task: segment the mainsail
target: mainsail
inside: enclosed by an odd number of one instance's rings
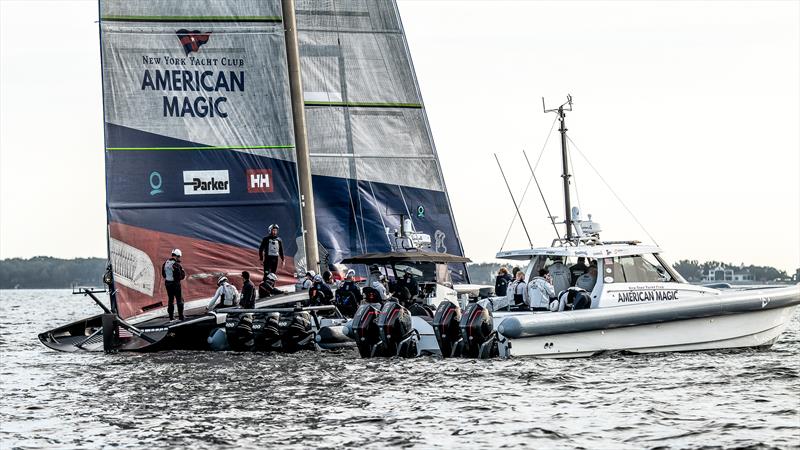
[[[213,292],[218,274],[236,275],[246,269],[259,275],[258,246],[270,223],[280,224],[288,263],[278,270],[284,284],[289,282],[304,255],[284,33],[280,1],[232,0],[156,0],[145,2],[99,0],[104,104],[107,207],[110,257],[114,271],[117,310],[123,318],[163,310],[167,300],[160,266],[174,248],[181,248],[188,279],[183,288],[186,301],[207,299]],[[326,251],[328,264],[365,251],[385,251],[390,247],[386,229],[399,228],[399,213],[411,216],[417,229],[434,236],[434,250],[462,254],[461,248],[396,6],[392,0],[298,2],[297,13],[319,243]]]
[[[336,261],[359,253],[386,251],[393,240],[386,234],[400,228],[400,213],[411,218],[416,229],[431,235],[433,250],[463,255],[463,251],[454,222],[442,174],[396,4],[393,0],[357,0],[337,1],[301,0],[296,4],[306,116],[311,157],[319,242],[329,253],[329,260]]]

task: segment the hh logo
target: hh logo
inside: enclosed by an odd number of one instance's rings
[[[272,169],[250,169],[246,171],[247,191],[250,193],[258,193],[273,192],[274,185],[273,187]]]
[[[229,184],[229,175],[227,170],[210,170],[206,171],[183,171],[184,195],[215,194],[226,194],[230,193]]]
[[[211,33],[202,33],[198,30],[189,31],[185,29],[180,29],[176,33],[187,55],[192,52],[197,52],[201,46],[208,42]]]

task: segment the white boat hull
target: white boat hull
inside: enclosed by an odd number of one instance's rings
[[[552,335],[507,339],[500,346],[501,356],[531,356],[545,358],[566,358],[585,357],[608,351],[627,351],[635,353],[647,353],[761,347],[771,346],[784,330],[798,306],[780,308],[729,315],[682,320],[670,322]]]

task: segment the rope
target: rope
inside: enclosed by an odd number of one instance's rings
[[[566,136],[568,140],[578,152],[614,196],[639,226],[652,241],[656,246],[660,246],[655,239],[633,213],[609,184],[592,164],[570,137]]]
[[[538,156],[535,164],[533,167],[533,171],[534,173],[539,164],[542,158],[545,149],[548,143],[554,129],[555,125],[557,121],[557,116],[553,121],[552,125]],[[512,217],[511,221],[504,238],[499,251],[502,251],[517,217],[516,211]],[[531,175],[527,183],[522,195],[520,199],[519,205],[521,206],[524,200],[533,179],[533,175]]]

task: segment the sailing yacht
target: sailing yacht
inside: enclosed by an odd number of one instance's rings
[[[415,228],[431,236],[431,250],[462,256],[463,252],[397,6],[394,0],[359,0],[343,2],[278,0],[210,0],[199,2],[133,2],[122,0],[98,0],[104,117],[109,271],[106,279],[110,305],[98,316],[42,333],[41,342],[52,348],[71,351],[102,348],[102,315],[109,315],[111,329],[124,328],[114,340],[121,351],[160,348],[208,348],[207,336],[228,322],[227,313],[209,314],[204,309],[222,275],[238,285],[245,269],[257,285],[263,275],[258,256],[259,243],[269,224],[280,224],[286,262],[277,269],[278,286],[291,290],[296,273],[327,270],[349,256],[391,250],[391,230],[400,227],[399,212],[413,221]],[[170,322],[166,310],[167,299],[161,267],[174,248],[182,249],[187,279],[182,283],[187,320]],[[469,281],[463,261],[449,265],[454,281]],[[76,289],[76,293],[97,298],[99,290]],[[283,302],[293,306],[299,294],[292,294]]]

